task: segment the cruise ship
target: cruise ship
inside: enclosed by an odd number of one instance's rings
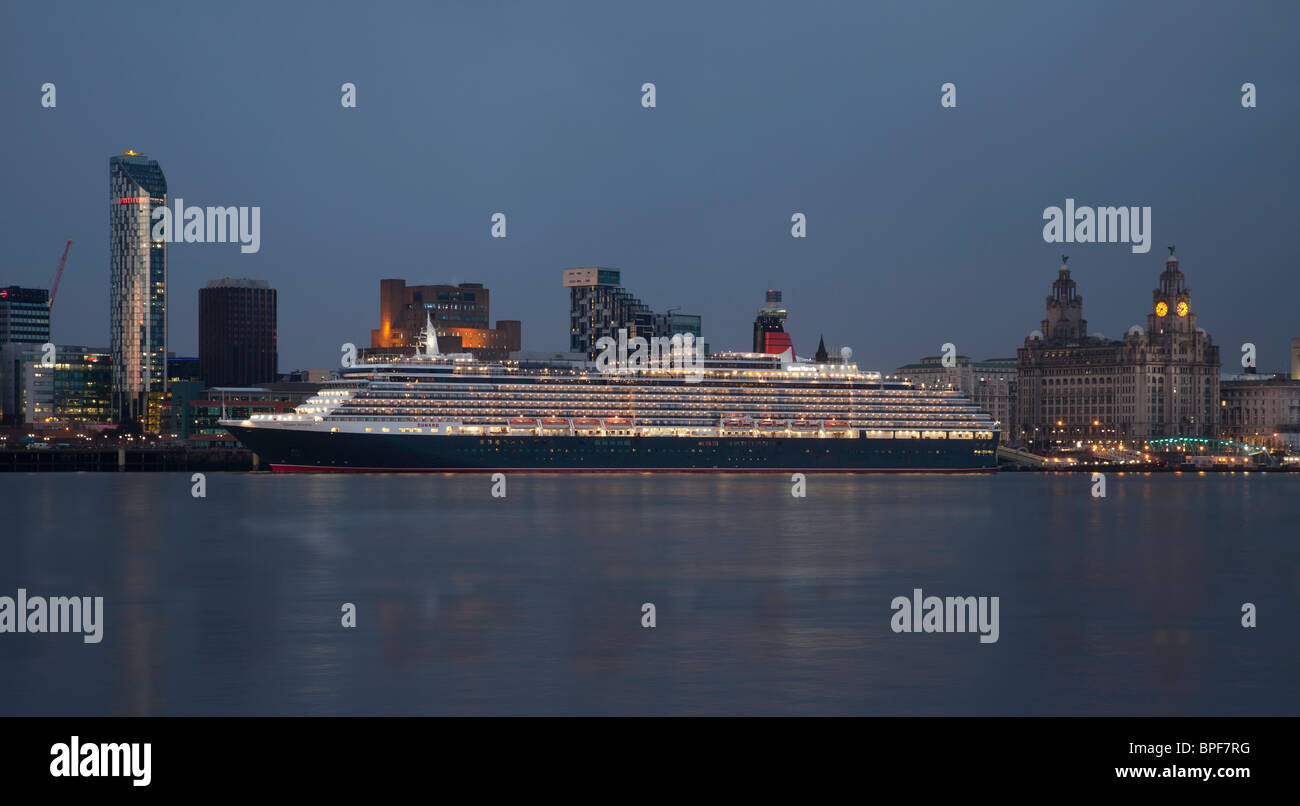
[[[678,336],[666,360],[627,362],[622,347],[614,362],[524,361],[481,362],[466,354],[441,354],[431,328],[414,356],[373,359],[348,368],[293,411],[220,423],[275,471],[339,472],[652,471],[794,472],[970,472],[995,470],[998,424],[958,392],[917,388],[848,363],[795,362],[790,354],[730,353],[694,357],[689,339],[683,351]]]

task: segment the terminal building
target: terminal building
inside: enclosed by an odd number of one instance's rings
[[[1220,417],[1219,350],[1205,330],[1199,327],[1190,292],[1172,247],[1152,296],[1146,326],[1132,325],[1121,340],[1111,340],[1099,333],[1088,334],[1080,294],[1067,266],[1063,262],[1046,303],[1046,319],[1027,338],[1017,354],[1017,427],[1021,440],[1035,447],[1072,446],[1083,443],[1114,443],[1137,449],[1150,439],[1177,437],[1217,437]]]
[[[386,279],[380,281],[380,328],[371,330],[371,347],[363,353],[370,355],[384,354],[410,355],[420,343],[420,334],[429,319],[433,321],[441,351],[445,353],[469,353],[481,360],[493,361],[506,359],[510,352],[521,350],[521,322],[517,320],[497,320],[495,328],[490,328],[490,291],[480,283],[461,283],[457,285],[432,285],[408,286],[404,279]]]
[[[234,448],[239,446],[239,441],[218,423],[223,419],[245,419],[255,414],[287,414],[318,391],[322,384],[299,382],[277,382],[256,387],[217,387],[206,389],[196,398],[187,402],[186,413],[178,435],[189,441],[192,446],[203,448]]]

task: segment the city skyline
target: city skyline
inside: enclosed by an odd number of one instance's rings
[[[389,275],[424,283],[481,282],[496,289],[497,315],[526,320],[525,350],[563,350],[567,332],[565,294],[551,279],[561,267],[615,265],[653,310],[689,309],[707,320],[711,345],[742,348],[749,343],[754,293],[781,288],[797,353],[810,353],[823,333],[829,346],[849,345],[865,367],[889,368],[953,342],[966,355],[1006,355],[1035,327],[1042,289],[1065,250],[1090,298],[1091,325],[1112,337],[1135,323],[1131,301],[1148,293],[1164,245],[1174,242],[1197,283],[1206,325],[1230,353],[1243,342],[1258,344],[1260,369],[1283,371],[1300,281],[1288,268],[1287,211],[1257,200],[1284,197],[1299,176],[1289,132],[1297,129],[1294,49],[1281,44],[1297,10],[1211,9],[1197,16],[1124,6],[1129,24],[1114,27],[1094,8],[1055,11],[1048,28],[1036,9],[991,16],[974,9],[899,9],[880,18],[852,6],[785,16],[772,7],[743,18],[700,8],[692,33],[594,5],[583,15],[519,8],[504,25],[488,9],[410,10],[382,45],[371,36],[375,11],[301,20],[284,9],[259,10],[259,27],[244,31],[240,16],[174,8],[159,16],[190,32],[183,52],[161,36],[156,53],[122,55],[111,45],[134,18],[91,8],[76,23],[96,32],[77,53],[59,56],[55,33],[18,8],[13,29],[33,32],[5,50],[0,95],[13,111],[11,180],[21,192],[0,200],[0,213],[16,232],[2,267],[5,283],[47,288],[63,241],[75,240],[53,325],[60,343],[101,344],[108,330],[102,159],[131,147],[164,164],[173,193],[194,204],[258,204],[264,209],[262,249],[250,255],[229,244],[171,244],[172,351],[196,353],[197,290],[213,277],[256,276],[280,290],[283,367],[334,365],[341,342],[364,344],[373,325],[373,283]],[[1050,244],[1042,239],[1042,210],[1065,199],[1152,207],[1152,252],[1133,255],[1126,244]],[[126,70],[176,63],[156,77],[161,106],[130,104],[109,63]],[[454,26],[497,31],[486,52],[442,33]],[[47,80],[59,86],[57,108],[41,108],[37,89]],[[223,58],[234,33],[248,43],[246,59]],[[490,217],[507,213],[508,238],[492,239]],[[807,215],[807,238],[790,238],[791,214]],[[357,108],[340,107],[339,87],[356,83]],[[1258,107],[1242,108],[1240,86],[1257,83]],[[956,84],[957,107],[940,107],[940,85]],[[641,107],[640,87],[656,81],[657,107]],[[1183,56],[1185,42],[1196,42],[1214,58]],[[712,41],[752,42],[716,52]]]
[[[0,89],[10,192],[0,195],[0,481],[7,507],[0,593],[0,713],[52,731],[13,731],[11,767],[35,787],[240,788],[289,767],[332,788],[423,777],[382,739],[316,775],[324,740],[388,718],[771,716],[923,717],[957,727],[944,770],[1039,792],[1045,776],[1111,788],[1119,779],[1193,779],[1226,791],[1276,778],[1285,743],[1261,717],[1300,714],[1300,544],[1300,274],[1292,265],[1293,197],[1300,182],[1300,3],[1193,0],[1027,0],[550,2],[95,3],[14,4],[0,29]],[[881,743],[905,774],[935,769],[925,741],[903,754],[892,735]],[[991,718],[1020,729],[1010,745],[986,741]],[[262,719],[246,742],[231,717]]]

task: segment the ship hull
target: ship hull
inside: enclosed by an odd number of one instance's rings
[[[996,438],[962,440],[936,439],[669,437],[471,436],[346,433],[237,426],[227,426],[234,436],[274,470],[284,472],[487,472],[499,471],[628,472],[678,472],[709,471],[736,472],[975,472],[996,470]]]

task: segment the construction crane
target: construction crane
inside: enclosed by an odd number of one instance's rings
[[[52,308],[58,288],[64,269],[68,253],[73,241],[69,239],[59,263],[54,280],[52,285],[47,308]]]

